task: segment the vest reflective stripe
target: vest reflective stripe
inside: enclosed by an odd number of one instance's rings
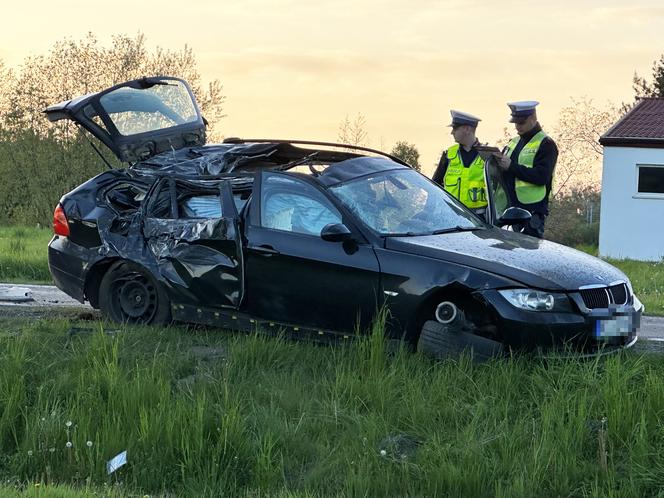
[[[522,204],[532,204],[542,201],[546,196],[546,185],[537,185],[515,178],[515,190],[517,198]],[[519,164],[531,169],[534,165],[534,159],[536,154],[540,147],[542,142],[547,136],[542,130],[532,137],[530,141],[523,147],[518,157],[518,164]],[[519,142],[519,137],[514,137],[507,146],[507,152],[510,157],[515,149]]]
[[[459,144],[454,144],[447,151],[448,166],[443,181],[443,185],[444,189],[468,207],[472,209],[477,209],[487,207],[487,201],[486,186],[484,176],[484,162],[478,153],[477,156],[470,166],[464,167],[459,151]]]

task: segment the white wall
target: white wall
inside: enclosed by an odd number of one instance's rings
[[[599,256],[623,259],[623,258],[650,261],[657,261],[664,257],[664,194],[638,194],[637,189],[637,165],[664,165],[664,149],[625,147],[604,147],[601,201],[601,214],[599,244]]]

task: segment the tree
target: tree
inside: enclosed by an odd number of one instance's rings
[[[561,110],[558,122],[553,135],[559,150],[558,161],[556,167],[553,197],[567,193],[572,189],[588,186],[595,190],[599,190],[601,177],[601,158],[603,154],[603,149],[599,142],[599,137],[611,127],[619,117],[619,110],[614,106],[610,104],[605,108],[596,107],[592,100],[586,97],[577,99],[571,98],[571,104]]]
[[[661,55],[659,59],[654,61],[652,65],[652,81],[648,82],[645,78],[641,77],[635,72],[633,78],[633,82],[632,87],[634,91],[635,99],[630,103],[623,103],[620,110],[622,115],[626,114],[641,98],[664,97],[664,55]]]
[[[647,82],[645,78],[639,77],[637,73],[634,74],[633,81],[633,87],[636,97],[664,97],[664,55],[661,55],[659,59],[654,61],[652,67],[652,82]]]
[[[11,111],[4,115],[1,124],[4,129],[23,130],[30,129],[41,135],[47,134],[52,127],[43,116],[42,110],[49,105],[88,93],[98,91],[124,81],[150,75],[165,75],[181,77],[190,84],[201,110],[212,127],[223,117],[224,98],[220,81],[215,79],[206,86],[202,84],[195,57],[191,48],[187,46],[177,52],[158,47],[152,52],[147,49],[145,36],[140,33],[133,37],[125,35],[114,35],[110,47],[103,47],[93,33],[88,33],[82,40],[66,39],[56,42],[48,54],[26,58],[17,74],[10,75],[6,88],[1,88]]]
[[[395,156],[404,161],[413,167],[416,171],[421,171],[421,166],[419,162],[419,152],[414,144],[411,144],[406,141],[398,141],[394,146],[391,152],[391,155]]]
[[[4,61],[0,60],[0,118],[5,115],[6,115],[9,110],[8,93],[8,88],[11,81],[13,77],[12,71],[4,66]]]
[[[338,133],[338,141],[341,143],[351,145],[366,146],[368,135],[366,129],[366,121],[365,116],[358,112],[355,118],[352,122],[349,119],[348,115],[346,115],[345,119],[340,123]]]
[[[0,185],[0,210],[4,215],[5,222],[27,224],[49,224],[54,207],[61,195],[106,168],[72,122],[64,120],[51,125],[42,113],[45,107],[86,93],[95,92],[124,81],[150,75],[168,75],[182,77],[190,84],[203,114],[209,122],[208,135],[211,141],[215,140],[212,128],[223,116],[224,98],[219,80],[203,86],[192,49],[187,46],[177,52],[156,47],[153,51],[147,49],[144,35],[139,34],[134,37],[115,35],[109,47],[101,45],[94,34],[90,33],[81,40],[66,39],[55,43],[48,54],[26,58],[20,68],[13,72],[0,63]],[[114,163],[114,158],[101,146],[100,151]]]

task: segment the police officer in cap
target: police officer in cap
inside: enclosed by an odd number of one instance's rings
[[[503,171],[506,191],[510,201],[510,205],[527,209],[532,215],[530,221],[519,228],[522,233],[543,239],[545,219],[549,213],[548,204],[558,152],[555,142],[543,131],[538,121],[536,111],[537,101],[521,101],[507,104],[512,112],[510,122],[514,123],[518,136],[513,138],[498,157],[499,163]]]
[[[484,161],[480,156],[476,148],[479,144],[475,134],[478,123],[480,119],[470,114],[452,110],[451,133],[456,143],[443,152],[438,166],[433,176],[433,180],[478,215],[484,216],[487,204],[487,192],[484,174]]]

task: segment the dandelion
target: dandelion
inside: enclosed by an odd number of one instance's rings
[[[93,446],[93,442],[88,440],[86,443],[87,447],[89,448]]]
[[[28,450],[27,454],[30,458],[33,454],[33,451],[32,450]]]
[[[65,424],[67,428],[70,428],[72,425],[72,421],[67,421]]]
[[[70,447],[71,449],[73,445],[71,441],[67,441],[66,446],[69,450]]]
[[[384,457],[385,457],[387,453],[386,450],[382,449],[381,451],[380,449],[380,455]]]

